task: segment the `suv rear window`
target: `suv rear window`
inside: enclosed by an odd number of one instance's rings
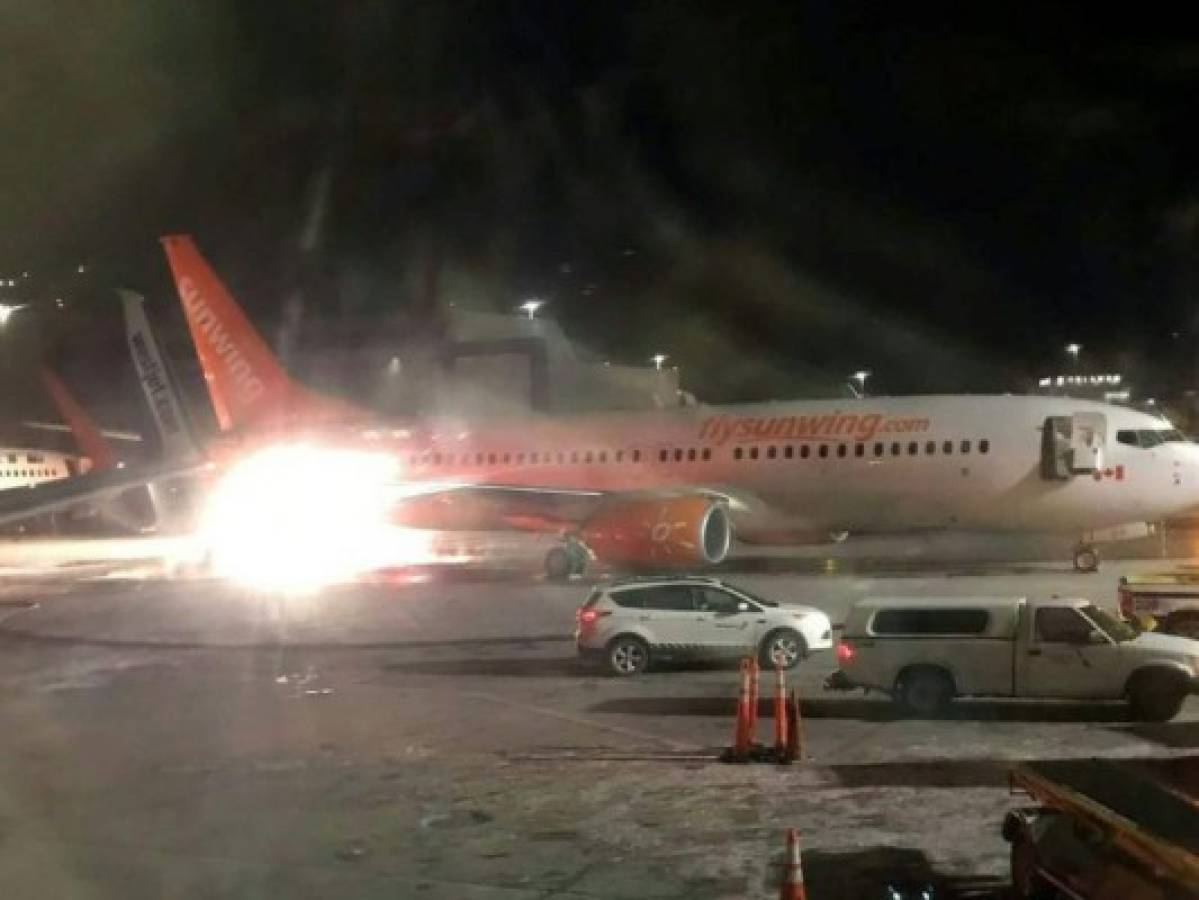
[[[873,634],[916,635],[942,635],[979,634],[985,632],[989,621],[989,613],[984,610],[947,608],[943,609],[901,609],[881,610],[875,614],[871,628]]]
[[[644,608],[643,597],[645,591],[639,590],[626,590],[622,591],[614,591],[608,595],[612,602],[623,608],[641,609]],[[596,593],[602,596],[603,592],[597,589]]]
[[[686,585],[661,585],[636,592],[642,595],[645,609],[679,611],[690,611],[694,609],[691,588]]]

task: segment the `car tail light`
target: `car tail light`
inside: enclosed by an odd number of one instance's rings
[[[600,618],[604,616],[611,615],[609,611],[592,608],[577,610],[576,616],[577,620],[580,624],[592,624]]]
[[[856,649],[852,643],[843,640],[838,642],[836,649],[836,656],[839,663],[844,664],[851,662],[856,655]]]

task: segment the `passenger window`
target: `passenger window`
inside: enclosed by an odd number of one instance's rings
[[[607,452],[602,450],[598,454],[598,462],[604,465],[607,461]]]
[[[697,610],[705,612],[710,612],[720,614],[730,614],[738,612],[739,604],[744,601],[724,591],[710,587],[694,588],[694,597]]]
[[[860,458],[864,456],[865,449],[865,445],[861,443],[857,443],[855,446],[855,456]]]
[[[696,460],[696,452],[695,448],[689,448],[687,452],[687,457],[688,461],[693,462]]]
[[[665,449],[661,449],[659,453],[659,462],[667,462],[669,458],[669,451]]]
[[[808,459],[810,456],[810,446],[805,444],[801,446],[800,451],[800,455],[802,459]]]
[[[593,461],[593,451],[586,451],[583,460],[585,464],[591,464]]]
[[[870,630],[876,635],[947,635],[980,634],[986,631],[989,621],[989,613],[985,610],[942,608],[930,609],[895,609],[881,610],[875,614]]]
[[[828,445],[822,444],[819,448],[819,454],[820,458],[827,458],[828,454]]]
[[[873,450],[875,458],[882,457],[884,454],[884,444],[880,442],[875,442]]]
[[[570,452],[570,462],[573,464],[577,464],[579,461],[579,454],[577,450]]]
[[[692,597],[692,589],[685,585],[663,585],[644,590],[644,608],[663,611],[690,611],[694,609]]]
[[[897,456],[901,454],[901,446],[899,442],[893,442],[891,445],[891,453],[893,456]]]
[[[743,448],[739,447],[735,447],[733,453],[735,459],[740,461],[743,457]]]
[[[750,448],[749,454],[751,459],[757,460],[759,456],[759,448],[755,446]]]
[[[917,455],[919,447],[918,442],[913,441],[908,444],[908,455]]]
[[[971,442],[968,440],[962,440],[960,443],[960,451],[962,454],[966,454],[970,453],[971,447]]]
[[[681,448],[674,450],[673,457],[675,462],[681,462],[683,458],[683,452]]]
[[[943,453],[948,455],[953,453],[954,446],[952,440],[947,440],[943,442],[942,449]]]
[[[1044,607],[1036,611],[1035,623],[1037,636],[1040,641],[1054,643],[1085,644],[1088,640],[1089,633],[1094,630],[1094,626],[1074,609],[1067,607]]]
[[[982,439],[979,443],[978,449],[981,454],[985,454],[989,452],[990,447],[990,443],[988,439]]]
[[[791,445],[787,445],[784,449],[784,455],[786,459],[792,459],[794,455],[794,447]]]
[[[489,453],[487,457],[488,463],[490,465],[494,465],[496,462],[496,453]]]
[[[845,457],[847,453],[847,445],[843,444],[838,444],[837,454],[839,458]]]
[[[777,456],[777,447],[771,445],[767,450],[767,458],[771,459],[775,459]]]
[[[709,461],[711,458],[711,448],[704,448],[702,452],[702,459],[705,461]]]
[[[641,455],[640,450],[632,450],[633,460],[635,463],[640,461]]]
[[[615,453],[615,462],[620,464],[623,460],[623,451],[618,449]]]
[[[936,450],[936,445],[934,441],[927,441],[925,446],[925,450],[926,454],[931,455],[935,454]]]

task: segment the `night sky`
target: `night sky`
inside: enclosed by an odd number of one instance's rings
[[[1199,43],[1163,22],[1139,29],[1128,10],[1106,23],[1092,6],[1030,10],[1028,18],[911,18],[842,3],[335,3],[159,2],[51,3],[11,0],[0,12],[0,276],[32,275],[0,296],[35,303],[0,335],[6,392],[0,414],[25,409],[26,375],[39,355],[53,358],[88,403],[137,425],[112,286],[140,289],[182,350],[182,321],[156,236],[190,231],[268,334],[283,326],[348,342],[384,319],[435,332],[430,291],[463,307],[504,310],[537,295],[573,337],[607,359],[638,364],[660,349],[681,366],[684,386],[712,401],[820,395],[867,367],[879,392],[1024,390],[1030,377],[1065,368],[1064,343],[1082,342],[1084,369],[1136,371],[1147,390],[1180,390],[1196,380],[1199,206],[1194,102],[1199,84]]]

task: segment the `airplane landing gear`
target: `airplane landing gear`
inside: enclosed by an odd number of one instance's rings
[[[1100,559],[1098,552],[1093,546],[1086,544],[1081,544],[1074,550],[1073,561],[1073,566],[1076,572],[1085,573],[1092,573],[1097,571],[1099,567]]]
[[[567,540],[564,544],[552,547],[546,554],[545,563],[545,570],[547,578],[552,581],[564,581],[574,575],[581,575],[585,573],[588,561],[588,551],[576,541]]]

